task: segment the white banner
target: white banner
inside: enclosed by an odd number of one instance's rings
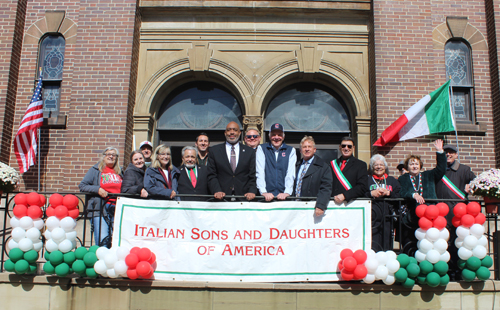
[[[314,202],[299,202],[291,201],[267,203],[247,202],[185,202],[118,198],[115,216],[113,236],[113,246],[140,247],[147,247],[155,253],[157,258],[156,279],[235,282],[334,281],[340,279],[337,267],[340,257],[340,251],[345,248],[368,250],[371,246],[371,200],[358,200],[345,205],[337,205],[331,202],[324,216],[319,218],[314,217]]]

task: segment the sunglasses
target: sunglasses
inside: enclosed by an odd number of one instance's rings
[[[346,147],[350,149],[352,149],[353,145],[341,144],[341,148],[346,148]]]
[[[246,135],[247,140],[248,139],[253,139],[251,138],[255,139],[259,137],[259,135]]]

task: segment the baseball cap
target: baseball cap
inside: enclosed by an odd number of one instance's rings
[[[397,168],[398,170],[402,170],[400,169],[404,168],[404,160],[401,160],[398,165]]]
[[[282,125],[278,123],[276,123],[272,125],[270,129],[270,132],[274,130],[279,130],[283,132],[284,132],[284,129]]]
[[[153,148],[152,143],[148,141],[144,141],[142,142],[141,143],[139,149],[142,149],[143,146],[147,145],[151,147],[152,148]]]
[[[444,150],[451,150],[455,152],[457,152],[457,148],[454,145],[448,144],[444,146],[443,149]]]

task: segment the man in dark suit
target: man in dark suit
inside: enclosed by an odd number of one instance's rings
[[[302,160],[297,160],[296,167],[296,174],[293,195],[297,197],[317,197],[315,208],[315,215],[319,216],[323,215],[328,206],[330,198],[332,186],[332,173],[328,163],[323,160],[318,156],[315,155],[316,149],[314,139],[310,136],[305,136],[301,141],[301,148]]]
[[[350,137],[344,137],[339,147],[342,155],[331,162],[331,167],[333,170],[333,181],[332,196],[337,204],[360,197],[364,197],[365,193],[367,190],[367,167],[366,163],[354,157],[353,154],[355,150],[354,140]]]
[[[257,192],[256,181],[256,162],[255,151],[251,148],[240,143],[239,140],[241,133],[239,126],[236,122],[231,122],[227,125],[225,133],[226,142],[212,147],[209,153],[208,170],[208,182],[209,188],[216,199],[221,199],[228,195],[244,195],[249,200],[254,199]]]
[[[208,169],[204,165],[197,165],[197,147],[187,146],[182,149],[182,156],[183,164],[179,167],[180,175],[178,181],[178,193],[181,194],[204,195],[208,195],[208,181],[207,183]],[[182,197],[181,201],[206,201],[206,197]]]

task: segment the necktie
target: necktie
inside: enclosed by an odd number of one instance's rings
[[[306,160],[303,165],[303,169],[297,183],[296,193],[296,197],[300,197],[301,196],[301,192],[302,182],[304,176],[307,170],[308,163]]]
[[[197,183],[195,171],[194,173],[194,169],[190,169],[190,177],[193,188],[195,188]]]
[[[343,160],[341,165],[340,169],[342,172],[346,164],[346,160]]]
[[[230,162],[231,168],[233,172],[234,173],[236,169],[236,157],[234,145],[232,145],[231,148],[231,153]]]

